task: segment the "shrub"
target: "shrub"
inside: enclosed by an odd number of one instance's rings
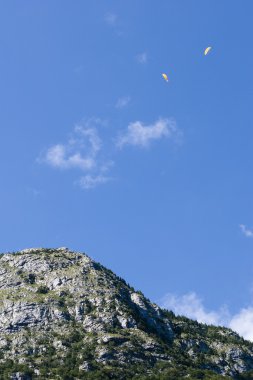
[[[35,274],[31,273],[24,279],[25,282],[30,284],[34,284],[36,280],[36,278]]]
[[[45,294],[48,293],[49,289],[47,286],[43,285],[41,286],[39,286],[37,290],[37,293]]]

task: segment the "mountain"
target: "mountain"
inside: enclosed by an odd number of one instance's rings
[[[0,259],[0,380],[62,379],[66,380],[83,379],[154,379],[223,379],[253,379],[253,343],[245,340],[230,329],[202,324],[184,317],[177,317],[170,311],[164,310],[155,305],[111,271],[82,253],[70,251],[66,248],[51,249],[35,248],[17,252],[1,254]]]

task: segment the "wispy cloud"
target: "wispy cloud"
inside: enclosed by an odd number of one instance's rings
[[[32,197],[36,198],[41,195],[41,191],[33,187],[27,187],[26,190],[27,191],[29,195],[34,196]]]
[[[96,166],[96,157],[98,152],[101,148],[102,142],[98,135],[96,128],[90,126],[91,121],[87,121],[84,125],[77,125],[74,129],[74,133],[70,139],[64,144],[57,144],[50,147],[46,152],[44,159],[45,162],[53,167],[61,169],[67,169],[78,168],[82,170],[90,170]]]
[[[41,163],[45,163],[54,168],[63,170],[78,169],[87,173],[86,175],[80,178],[79,183],[82,188],[86,189],[90,189],[109,180],[110,179],[103,174],[112,166],[112,161],[105,160],[99,156],[101,150],[103,146],[101,138],[99,136],[97,127],[102,125],[105,123],[97,118],[91,118],[80,124],[76,125],[71,136],[66,143],[58,143],[48,148],[43,156],[36,160]]]
[[[88,189],[92,189],[101,184],[104,184],[112,179],[112,178],[100,174],[96,176],[91,175],[87,175],[80,178],[78,182],[81,187],[82,188],[88,190]]]
[[[120,97],[117,101],[115,107],[119,109],[125,108],[129,103],[131,98],[128,96],[124,96],[126,97]]]
[[[92,118],[76,125],[68,139],[64,142],[59,142],[47,148],[44,152],[37,160],[37,162],[45,164],[55,169],[67,171],[74,170],[82,172],[80,178],[75,181],[84,189],[91,189],[99,185],[104,184],[113,179],[115,179],[108,174],[111,170],[114,162],[111,158],[112,148],[116,154],[115,147],[122,148],[126,145],[131,145],[139,147],[147,147],[154,141],[164,138],[169,138],[177,142],[181,134],[174,120],[170,119],[158,119],[155,123],[148,125],[144,125],[141,121],[131,122],[125,130],[113,140],[114,147],[111,148],[107,141],[101,138],[103,128],[108,125],[104,121],[98,118]],[[129,97],[118,99],[118,107],[124,107],[129,101]]]
[[[227,312],[225,308],[221,308],[218,312],[206,310],[201,299],[197,295],[195,292],[191,292],[181,296],[177,296],[172,294],[166,294],[161,301],[162,307],[172,310],[175,314],[180,315],[184,315],[190,318],[197,320],[198,322],[217,325],[221,324],[222,325],[227,318]]]
[[[162,307],[173,311],[177,315],[183,315],[189,318],[194,319],[201,323],[225,326],[235,331],[246,339],[253,341],[253,306],[240,309],[238,313],[231,315],[227,307],[223,306],[215,311],[206,309],[203,304],[203,300],[194,292],[192,292],[179,296],[172,294],[167,294],[158,302]]]
[[[98,132],[96,127],[94,127],[90,126],[88,121],[85,126],[81,125],[77,125],[75,128],[75,133],[80,134],[83,138],[89,142],[90,146],[90,154],[94,156],[99,152],[102,146],[102,141],[98,135]],[[79,143],[80,142],[83,144],[84,141],[79,139]],[[95,120],[96,123],[101,123],[100,122],[99,118],[96,122]],[[72,139],[70,142],[72,143]],[[74,143],[75,145],[75,140]]]
[[[116,13],[112,12],[107,12],[104,17],[105,22],[110,26],[114,26],[116,24],[118,17]]]
[[[247,237],[248,237],[252,238],[253,236],[253,230],[248,229],[245,225],[241,224],[239,226],[243,234]]]
[[[172,138],[178,136],[180,132],[177,127],[175,121],[168,119],[159,119],[153,124],[149,125],[145,125],[140,121],[133,122],[128,125],[127,130],[124,134],[121,134],[118,138],[116,142],[116,146],[120,148],[126,145],[130,145],[142,147],[148,147],[152,141],[161,139],[165,137],[168,138]]]
[[[138,53],[140,54],[136,55],[136,59],[138,63],[143,64],[147,63],[148,57],[146,52],[141,52],[143,53]]]
[[[109,171],[114,165],[114,161],[112,160],[106,160],[108,161],[104,161],[100,166],[100,169],[101,173],[105,173]]]
[[[65,145],[58,144],[49,148],[46,154],[45,158],[45,162],[54,167],[57,168],[65,169],[78,168],[82,170],[88,170],[95,166],[95,161],[93,157],[82,157],[81,152],[72,153],[69,152],[73,149],[70,149],[70,145]]]
[[[101,163],[99,169],[99,174],[95,175],[88,174],[84,176],[81,177],[77,182],[77,183],[81,188],[86,190],[93,189],[99,185],[101,185],[113,180],[113,178],[105,174],[110,171],[110,170],[114,164],[113,160],[109,160]]]

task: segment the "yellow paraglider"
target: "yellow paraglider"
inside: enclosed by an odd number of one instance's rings
[[[167,75],[163,73],[162,76],[168,83],[168,76]]]
[[[211,47],[207,47],[204,52],[205,57],[209,52],[211,49]]]

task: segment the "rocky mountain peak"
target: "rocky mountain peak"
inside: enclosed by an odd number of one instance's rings
[[[28,253],[38,253],[43,251],[48,253],[52,252],[61,251],[68,252],[69,250],[70,249],[66,247],[62,247],[51,249],[53,248],[46,248],[41,247],[37,248],[27,248],[20,251],[21,254]]]
[[[29,379],[66,379],[110,379],[128,379],[146,376],[171,376],[176,373],[175,378],[193,378],[195,372],[200,370],[206,377],[209,372],[218,378],[237,378],[243,373],[253,370],[253,344],[244,340],[231,330],[226,328],[203,325],[183,317],[176,317],[172,312],[161,309],[111,271],[81,252],[74,252],[65,247],[58,248],[30,248],[17,252],[2,254],[0,258],[0,373],[6,373],[6,379],[18,374]]]

